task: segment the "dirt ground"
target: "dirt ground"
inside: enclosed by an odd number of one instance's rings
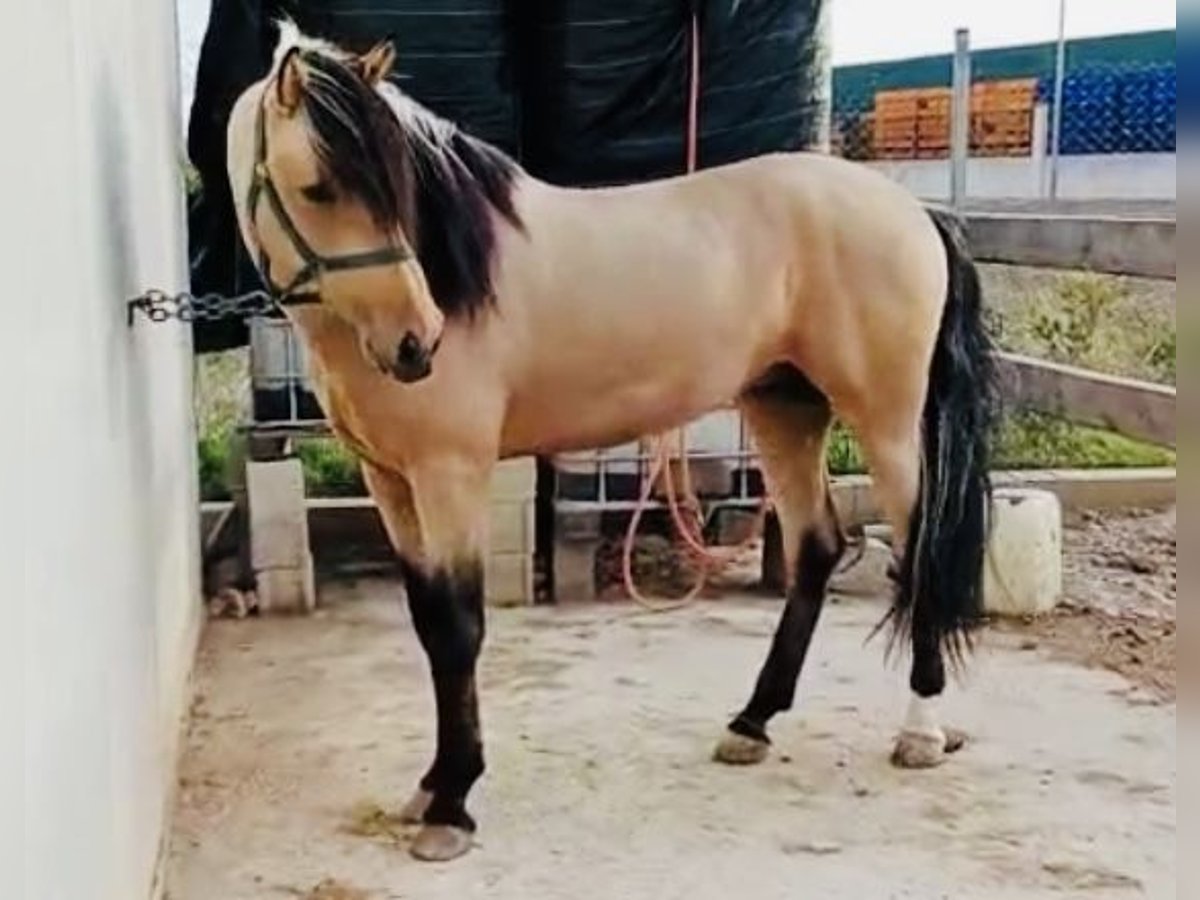
[[[489,768],[472,798],[480,829],[477,848],[459,862],[433,866],[413,861],[404,849],[412,833],[391,819],[429,759],[433,718],[425,665],[393,582],[367,579],[324,584],[322,609],[312,619],[212,621],[204,637],[168,872],[170,900],[383,900],[387,899],[606,900],[829,898],[1163,898],[1175,896],[1175,705],[1143,682],[1070,655],[1041,624],[988,630],[966,684],[947,693],[946,719],[968,731],[972,743],[938,770],[896,771],[886,758],[905,703],[903,668],[883,665],[881,643],[863,643],[884,608],[878,599],[841,599],[827,607],[801,685],[799,709],[776,720],[772,757],[757,768],[729,769],[708,758],[725,718],[743,702],[767,647],[780,607],[776,600],[731,593],[667,615],[639,615],[627,604],[492,611],[482,670],[482,698]]]
[[[1174,701],[1176,694],[1176,600],[1177,594],[1176,509],[1162,510],[1088,511],[1066,517],[1063,535],[1063,600],[1053,614],[1025,621],[996,621],[995,628],[1021,636],[1020,646],[1026,649],[1040,648],[1064,660],[1118,672],[1158,701]],[[695,584],[699,573],[687,554],[675,552],[671,540],[657,535],[641,535],[635,546],[632,569],[638,587],[653,597],[666,599],[683,595]],[[702,595],[709,598],[752,589],[761,572],[759,545],[751,544],[733,555],[736,562],[711,579]],[[852,547],[846,557],[864,560],[833,579],[833,585],[850,584],[882,597],[889,589],[886,572],[890,557],[885,546],[877,545],[873,553],[863,557]],[[620,565],[623,539],[615,538],[602,544],[598,566],[603,598],[613,600],[625,597]]]
[[[1176,698],[1176,608],[1177,594],[1176,509],[1165,511],[1127,511],[1119,513],[1089,513],[1069,523],[1064,532],[1064,601],[1052,615],[1034,621],[997,623],[1004,630],[1024,636],[1021,646],[1040,649],[1060,659],[1111,670],[1122,674],[1149,699],[1168,703]]]

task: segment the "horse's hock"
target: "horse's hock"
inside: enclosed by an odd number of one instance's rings
[[[258,586],[259,602],[264,613],[308,613],[318,606],[302,468],[298,458],[290,458],[248,462],[246,472],[247,505],[249,509],[251,560]],[[535,596],[533,583],[535,463],[531,457],[500,462],[493,475],[489,511],[489,549],[485,564],[485,589],[488,604],[507,606],[532,604]]]

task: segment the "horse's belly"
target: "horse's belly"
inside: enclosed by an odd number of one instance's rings
[[[582,383],[566,376],[556,384],[549,381],[526,398],[514,397],[505,424],[502,442],[505,453],[557,453],[611,446],[681,425],[730,401],[746,378],[739,369],[725,373],[709,369],[684,379],[659,376],[608,384]]]

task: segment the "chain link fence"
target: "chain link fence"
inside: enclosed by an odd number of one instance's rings
[[[1174,62],[1094,65],[1067,71],[1062,84],[1062,117],[1060,131],[1060,154],[1065,155],[1136,153],[1174,153],[1176,148],[1176,73]],[[1053,104],[1053,85],[1041,80],[1039,84],[1039,101]]]
[[[1174,32],[1162,32],[1066,42],[1061,85],[1057,84],[1055,43],[969,52],[966,198],[1053,200],[1057,195],[1097,201],[1108,198],[1174,200],[1177,98]],[[835,68],[831,136],[832,152],[850,159],[870,162],[906,184],[924,199],[950,200],[953,163],[952,126],[956,110],[953,85],[954,55]],[[1055,117],[1055,99],[1061,98],[1061,116]]]

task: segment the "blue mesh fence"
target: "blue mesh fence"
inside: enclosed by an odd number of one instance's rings
[[[1142,153],[1173,153],[1176,149],[1177,93],[1175,61],[1108,61],[1069,65],[1063,82],[1060,154],[1067,156]],[[938,158],[947,155],[946,130],[939,95],[948,96],[950,81],[949,57],[930,57],[923,67],[906,60],[890,70],[887,64],[859,67],[844,77],[836,70],[832,131],[833,152],[848,158],[866,160]],[[1035,102],[1047,105],[1046,128],[1053,121],[1054,71],[1020,70],[992,73],[986,68],[973,66],[973,87],[1030,78],[1036,81]],[[972,155],[1028,155],[1043,136],[1049,148],[1049,135],[1030,134],[1028,141],[1014,140],[999,153],[991,152],[979,136],[991,128],[977,108],[973,100]],[[1004,124],[1021,123],[1023,112],[1015,107],[1003,118]],[[1031,108],[1025,111],[1030,129],[1034,122]]]
[[[1066,155],[1158,152],[1174,152],[1176,148],[1176,71],[1174,63],[1098,66],[1067,71],[1063,84],[1060,153]],[[1052,107],[1054,96],[1053,78],[1042,77],[1038,85],[1039,99]]]

